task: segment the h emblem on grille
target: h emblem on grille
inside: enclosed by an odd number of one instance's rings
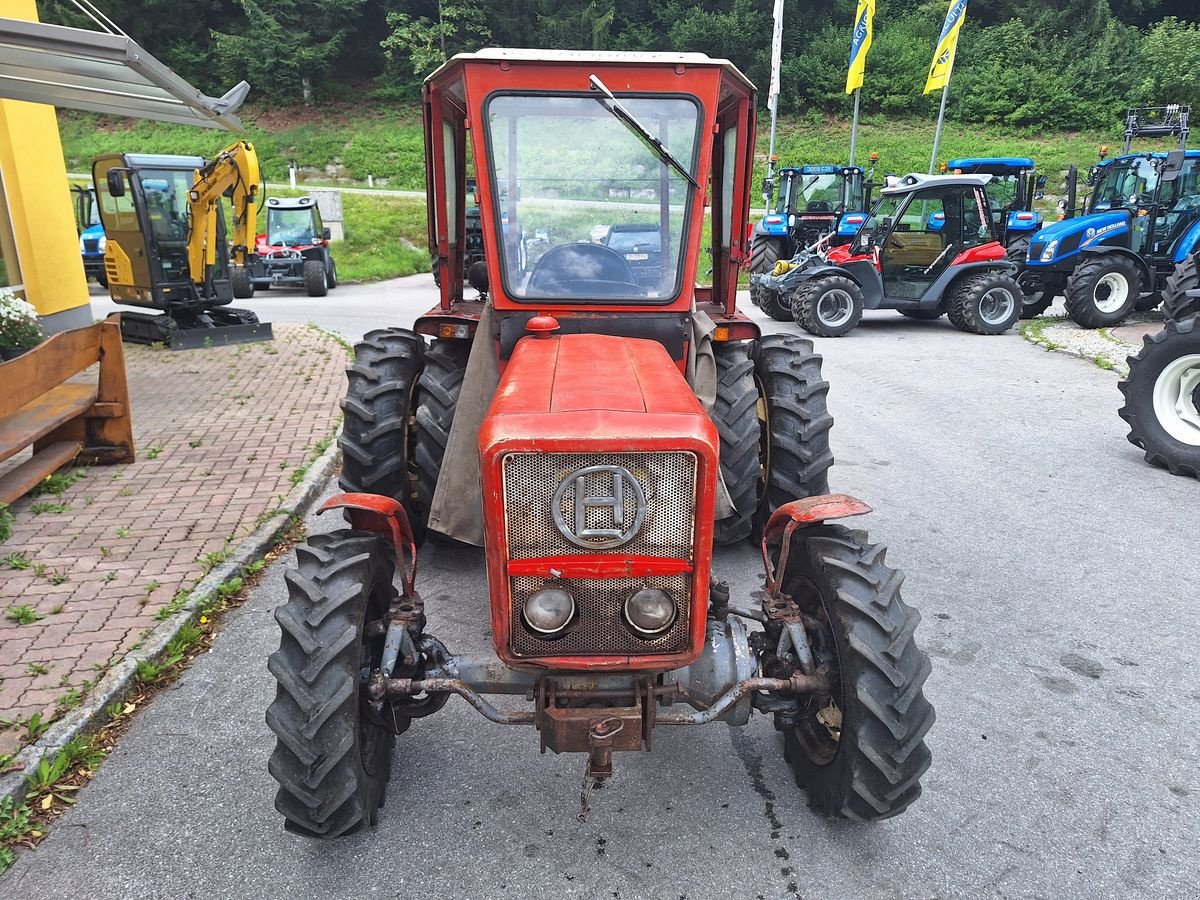
[[[577,469],[562,480],[553,497],[552,514],[555,524],[567,540],[578,546],[591,549],[608,549],[624,545],[636,536],[644,523],[647,507],[645,495],[640,484],[628,470],[620,466],[600,465]],[[589,493],[589,482],[593,491],[602,490],[606,493]]]

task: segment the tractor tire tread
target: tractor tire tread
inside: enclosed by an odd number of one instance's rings
[[[309,259],[304,261],[303,274],[305,289],[308,296],[319,297],[327,295],[329,286],[323,261],[316,259]]]
[[[830,275],[812,279],[801,284],[793,294],[791,305],[794,321],[808,333],[823,337],[843,337],[857,326],[861,319],[863,310],[863,299],[861,289],[850,277],[838,275]],[[838,287],[848,292],[855,302],[856,309],[849,320],[832,330],[822,323],[817,315],[817,301],[822,293],[831,287]]]
[[[964,276],[950,287],[951,294],[945,304],[949,320],[954,327],[962,331],[983,335],[995,335],[1005,333],[1018,321],[1024,295],[1016,281],[1005,275],[993,271]],[[983,296],[990,288],[999,284],[1011,291],[1015,302],[1013,313],[1003,327],[986,323],[980,313],[980,304]]]
[[[1186,291],[1200,288],[1200,251],[1190,256],[1176,266],[1173,272],[1167,278],[1162,292],[1163,298],[1161,308],[1164,318],[1178,320],[1200,312],[1200,298],[1187,297]]]
[[[754,374],[753,347],[748,343],[737,342],[714,345],[717,373],[716,395],[711,417],[718,430],[720,441],[720,467],[723,480],[734,510],[732,515],[716,521],[714,528],[714,542],[720,546],[727,546],[749,538],[752,532],[757,505],[758,483],[760,475],[760,429],[757,410],[759,396]]]
[[[469,342],[454,340],[435,340],[425,354],[424,367],[418,383],[418,403],[416,408],[413,437],[413,459],[416,470],[418,503],[427,516],[432,502],[463,382],[471,346]]]
[[[1122,256],[1112,254],[1098,257],[1082,262],[1068,278],[1064,292],[1065,309],[1071,320],[1082,327],[1091,329],[1116,325],[1125,319],[1134,308],[1139,294],[1140,276],[1134,264]],[[1130,293],[1124,309],[1115,314],[1102,313],[1094,307],[1094,295],[1096,283],[1103,272],[1115,265],[1121,267],[1129,283]]]

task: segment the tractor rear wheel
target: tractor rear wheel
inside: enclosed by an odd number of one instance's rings
[[[863,309],[863,296],[858,284],[847,276],[833,275],[818,278],[802,283],[796,290],[792,300],[792,313],[797,324],[811,334],[824,337],[840,337],[850,332],[861,320]]]
[[[405,329],[371,330],[355,347],[355,363],[347,368],[348,392],[341,405],[344,412],[343,432],[338,442],[344,456],[339,484],[344,491],[373,493],[393,497],[405,507],[415,536],[419,541],[424,536],[426,513],[417,502],[411,476],[413,415],[415,411],[414,396],[424,363],[425,349],[422,337]]]
[[[1119,324],[1133,310],[1140,292],[1140,276],[1133,262],[1115,253],[1110,253],[1087,260],[1080,264],[1068,279],[1065,291],[1065,307],[1070,318],[1083,328],[1097,328]]]
[[[900,314],[911,319],[925,321],[931,321],[940,318],[946,311],[939,308],[937,309],[917,309],[899,310]]]
[[[752,345],[745,342],[714,344],[717,373],[716,396],[711,418],[717,427],[720,439],[720,468],[723,481],[734,509],[732,514],[715,522],[714,541],[717,545],[727,546],[750,537],[753,530],[761,482],[759,392],[755,377],[755,364],[751,356]]]
[[[834,461],[829,444],[829,433],[834,421],[827,408],[828,382],[823,379],[821,369],[822,357],[814,352],[812,342],[797,335],[773,334],[760,339],[754,364],[760,399],[758,404],[759,440],[759,490],[756,519],[751,539],[758,539],[769,515],[778,507],[792,500],[829,493],[828,473]]]
[[[327,274],[323,261],[317,260],[305,260],[303,267],[303,276],[306,293],[310,296],[317,297],[327,295],[329,285]]]
[[[244,266],[230,266],[230,277],[234,299],[248,299],[254,295],[255,287],[250,277],[249,269]]]
[[[1176,266],[1173,272],[1166,280],[1163,291],[1162,312],[1165,319],[1182,319],[1194,313],[1200,313],[1200,298],[1188,297],[1186,291],[1200,289],[1200,252],[1187,258]]]
[[[921,795],[920,778],[929,767],[932,755],[923,740],[936,719],[934,709],[921,692],[932,666],[912,637],[921,616],[899,596],[903,574],[885,565],[885,547],[867,543],[865,533],[833,524],[799,529],[792,538],[782,589],[805,613],[805,626],[818,666],[828,668],[834,683],[828,695],[801,695],[797,710],[776,714],[776,726],[784,734],[784,751],[798,785],[807,792],[810,807],[824,816],[859,821],[881,820],[901,813]]]
[[[362,672],[378,665],[383,653],[384,634],[363,628],[369,622],[383,622],[395,596],[393,555],[384,538],[374,533],[342,530],[313,536],[296,548],[297,567],[284,573],[289,599],[274,612],[281,629],[280,648],[269,657],[268,668],[277,681],[276,698],[266,712],[266,722],[278,739],[267,768],[279,784],[275,802],[288,830],[312,837],[336,837],[375,823],[389,776],[395,733],[377,723],[366,708]]]
[[[951,296],[947,302],[948,316],[952,324],[960,330],[983,335],[997,335],[1009,330],[1018,320],[1021,312],[1023,295],[1017,282],[1007,275],[994,272],[965,276],[953,285]]]
[[[424,367],[417,386],[412,456],[415,467],[417,500],[423,521],[427,520],[462,387],[471,345],[467,340],[435,340],[424,355]]]
[[[336,265],[335,261],[331,257],[328,260],[328,275],[327,273],[328,289],[335,289],[338,285],[338,279]]]
[[[751,274],[769,274],[780,257],[782,249],[780,240],[760,235],[753,237],[751,248],[750,265],[749,270]],[[779,293],[752,283],[750,289],[752,302],[761,308],[775,321],[792,321],[792,314],[786,298]]]
[[[1172,474],[1200,478],[1200,315],[1193,315],[1181,320],[1168,320],[1161,332],[1144,337],[1144,345],[1137,355],[1129,358],[1129,375],[1118,385],[1126,401],[1118,413],[1130,426],[1129,441],[1144,450],[1146,461],[1166,469]]]
[[[1028,257],[1028,247],[1032,238],[1028,235],[1021,235],[1013,240],[1006,250],[1006,258],[1022,267],[1022,271],[1016,279],[1022,290],[1023,303],[1019,318],[1023,320],[1034,318],[1044,312],[1053,303],[1053,297],[1044,291],[1025,292],[1025,285],[1022,280],[1025,273],[1023,269]]]

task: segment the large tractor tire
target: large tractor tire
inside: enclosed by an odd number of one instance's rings
[[[781,256],[782,248],[780,240],[757,234],[752,240],[749,272],[753,274],[765,274],[770,273]],[[788,298],[776,292],[752,283],[750,289],[752,301],[773,319],[777,321],[792,321],[792,314]]]
[[[802,283],[793,296],[792,311],[796,323],[808,333],[823,337],[839,337],[848,334],[861,320],[863,309],[863,296],[858,284],[847,276],[834,275],[817,278]]]
[[[327,295],[329,286],[327,273],[323,261],[318,259],[305,260],[303,267],[303,274],[305,289],[308,296],[318,297]]]
[[[1021,313],[1023,293],[1015,280],[1003,273],[987,272],[979,274],[964,276],[952,286],[950,296],[946,303],[949,320],[959,330],[984,335],[997,335],[1008,331],[1018,320]]]
[[[280,786],[274,803],[288,830],[313,837],[332,838],[375,823],[389,776],[395,734],[377,723],[366,708],[362,672],[382,657],[384,633],[368,636],[363,625],[383,620],[396,593],[393,583],[394,559],[383,537],[372,533],[344,530],[314,536],[296,548],[298,567],[285,573],[289,600],[274,612],[281,629],[280,648],[269,657],[268,668],[277,681],[276,698],[266,712],[266,721],[278,740],[267,767]]]
[[[339,484],[344,491],[374,493],[392,497],[404,505],[417,540],[423,539],[427,512],[419,506],[411,475],[413,418],[415,411],[414,396],[424,363],[425,349],[422,337],[405,329],[395,328],[369,331],[355,348],[355,363],[346,369],[349,385],[342,407],[344,414],[343,430],[339,442],[344,458]]]
[[[761,393],[759,462],[760,480],[757,516],[751,539],[758,539],[769,515],[784,503],[829,492],[828,472],[834,461],[829,442],[829,433],[834,421],[827,408],[828,382],[823,379],[821,369],[822,357],[814,352],[812,342],[797,335],[773,334],[760,339],[755,362],[755,376]]]
[[[717,373],[716,397],[711,416],[717,427],[720,439],[720,467],[723,481],[735,510],[732,515],[716,521],[714,529],[714,544],[727,546],[749,538],[754,530],[762,473],[760,456],[761,432],[759,409],[759,394],[750,342],[714,344]]]
[[[1023,271],[1017,277],[1017,282],[1022,288],[1023,303],[1019,318],[1023,320],[1035,318],[1049,308],[1054,298],[1044,291],[1025,292],[1025,286],[1022,282]],[[1028,257],[1028,248],[1031,239],[1031,235],[1022,235],[1014,239],[1006,251],[1006,258],[1015,263],[1023,269]]]
[[[424,356],[424,368],[418,383],[413,436],[412,458],[415,466],[417,502],[423,522],[427,520],[462,387],[471,344],[461,340],[435,340]]]
[[[1065,305],[1068,316],[1080,326],[1089,329],[1116,325],[1126,318],[1133,310],[1140,294],[1140,274],[1132,261],[1116,253],[1108,253],[1082,262],[1068,278],[1065,291]]]
[[[818,665],[828,666],[834,682],[828,696],[802,695],[797,711],[776,714],[776,726],[784,734],[784,751],[798,785],[807,792],[810,808],[827,817],[863,822],[899,815],[921,795],[920,778],[930,766],[931,754],[923,740],[935,721],[935,711],[921,692],[932,666],[912,637],[921,616],[899,596],[903,574],[885,565],[885,547],[867,543],[866,535],[834,524],[799,529],[792,537],[782,589],[806,613],[805,625]]]
[[[338,276],[335,262],[331,257],[328,258],[327,277],[328,288],[332,290],[338,286]]]
[[[1118,385],[1126,401],[1118,413],[1130,426],[1129,441],[1144,450],[1146,460],[1153,465],[1165,468],[1172,474],[1200,478],[1200,315],[1193,315],[1181,320],[1168,320],[1163,331],[1145,337],[1142,349],[1129,359],[1129,376]]]
[[[1200,313],[1200,298],[1188,297],[1186,291],[1200,289],[1200,252],[1187,258],[1176,266],[1171,275],[1167,278],[1162,292],[1163,298],[1161,308],[1165,319],[1182,319],[1194,313]]]
[[[233,295],[237,299],[247,299],[253,297],[255,288],[250,276],[249,269],[244,266],[233,266],[229,269]]]

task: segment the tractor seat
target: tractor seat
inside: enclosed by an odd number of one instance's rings
[[[828,201],[812,201],[807,203],[806,212],[816,212],[827,213],[833,211],[832,204]]]

